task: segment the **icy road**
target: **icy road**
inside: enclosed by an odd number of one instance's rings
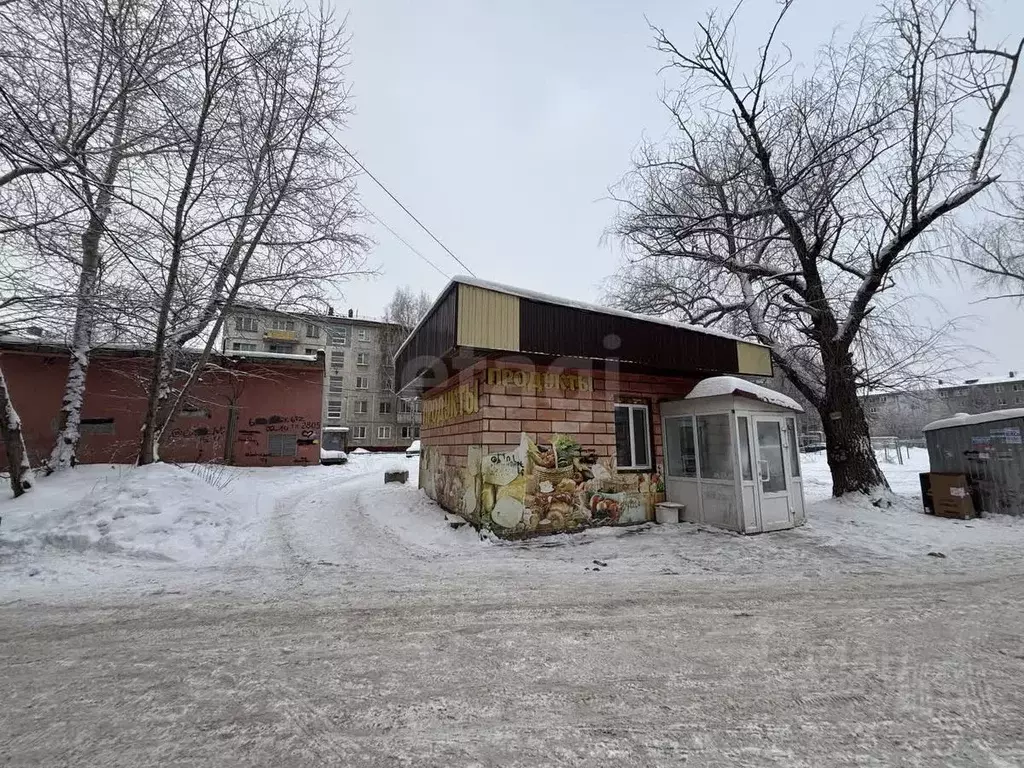
[[[431,766],[866,765],[1016,766],[1024,763],[1024,589],[1020,525],[978,520],[959,534],[978,548],[952,546],[949,521],[862,517],[840,510],[800,531],[745,538],[685,526],[597,532],[522,545],[482,541],[468,528],[453,532],[412,488],[380,488],[380,462],[367,460],[362,466],[243,473],[223,493],[231,530],[188,540],[168,522],[175,560],[154,556],[151,534],[134,527],[99,552],[69,532],[38,547],[11,505],[2,510],[15,531],[0,550],[0,691],[0,764],[111,766]],[[49,526],[80,533],[94,514],[88,494],[117,495],[98,478],[86,478],[83,502],[50,518]],[[873,549],[855,546],[843,532],[889,522],[890,543]],[[182,481],[178,476],[154,475],[125,485],[138,508],[154,503],[138,487]],[[205,531],[192,512],[174,517]],[[937,541],[947,558],[926,555]]]

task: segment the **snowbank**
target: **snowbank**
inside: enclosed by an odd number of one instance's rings
[[[15,500],[6,500],[1,505],[0,546],[21,549],[50,548],[82,552],[90,550],[156,559],[195,561],[221,549],[244,512],[228,492],[187,469],[167,464],[157,464],[145,467],[97,465],[62,472],[39,482],[34,492]],[[231,478],[226,476],[211,481],[226,486]]]

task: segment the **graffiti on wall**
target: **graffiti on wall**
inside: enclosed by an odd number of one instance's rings
[[[607,460],[599,460],[570,436],[556,434],[549,445],[537,445],[523,433],[519,447],[513,451],[481,454],[478,447],[470,447],[465,468],[451,465],[435,446],[425,446],[421,462],[421,487],[444,507],[501,536],[514,537],[571,531],[596,526],[639,523],[653,518],[654,504],[661,500],[659,476],[654,473],[618,473]]]
[[[277,414],[267,416],[255,416],[248,419],[248,428],[238,428],[236,442],[241,445],[246,458],[257,459],[264,464],[268,464],[272,457],[268,450],[270,434],[296,434],[296,447],[318,445],[321,422],[303,415],[282,416]],[[292,459],[294,464],[309,464],[309,457],[296,455]]]

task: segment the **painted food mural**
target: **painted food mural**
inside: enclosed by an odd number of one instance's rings
[[[572,436],[555,435],[549,445],[538,445],[524,433],[516,450],[481,455],[471,450],[461,478],[456,479],[452,470],[440,456],[433,457],[429,448],[424,451],[421,486],[445,507],[502,536],[516,536],[573,531],[592,526],[637,523],[650,519],[660,485],[656,473],[616,473],[605,460],[599,461],[592,451],[584,450]]]

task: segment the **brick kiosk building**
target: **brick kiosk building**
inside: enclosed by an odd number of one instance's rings
[[[771,376],[772,368],[768,349],[730,336],[677,323],[586,305],[458,276],[448,286],[396,354],[399,394],[423,396],[422,448],[419,484],[444,508],[498,534],[511,537],[580,529],[588,526],[642,522],[653,518],[654,504],[662,499],[664,450],[661,403],[683,399],[698,381],[722,374]],[[714,435],[700,435],[701,440],[714,442]]]

